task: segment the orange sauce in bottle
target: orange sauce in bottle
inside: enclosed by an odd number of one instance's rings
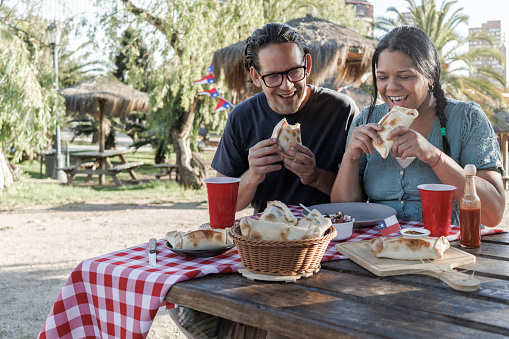
[[[469,248],[478,248],[481,244],[481,203],[480,199],[476,193],[475,179],[476,169],[474,165],[469,164],[465,166],[465,190],[460,202],[460,245]]]
[[[480,247],[481,243],[481,226],[480,228],[481,210],[479,209],[460,209],[460,218],[461,236],[460,245],[464,247],[471,248],[476,248]]]

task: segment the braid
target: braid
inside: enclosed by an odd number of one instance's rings
[[[444,92],[439,81],[436,81],[433,88],[433,95],[436,100],[436,115],[439,119],[441,128],[442,139],[443,145],[443,151],[448,155],[450,155],[450,147],[448,141],[446,137],[446,132],[447,119],[445,115],[445,110],[447,103]]]

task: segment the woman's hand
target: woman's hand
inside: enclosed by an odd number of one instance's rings
[[[374,154],[374,149],[372,144],[372,140],[379,144],[383,142],[377,131],[383,130],[383,126],[373,123],[368,124],[359,126],[354,129],[351,136],[346,150],[343,159],[348,159],[352,161],[358,161],[364,153]]]
[[[406,127],[399,126],[394,129],[388,134],[387,139],[390,140],[395,138],[392,148],[392,156],[404,159],[411,156],[414,156],[431,166],[437,163],[440,155],[440,150],[431,143],[419,133]]]

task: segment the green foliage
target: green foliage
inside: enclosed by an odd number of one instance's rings
[[[133,61],[142,54],[140,47],[134,46],[129,52],[125,50],[125,32],[128,26],[131,37],[141,36],[146,44],[147,54],[156,55],[162,61],[151,70],[147,79],[147,91],[151,96],[153,111],[148,120],[149,125],[158,127],[157,138],[165,138],[169,142],[168,130],[177,121],[194,109],[195,114],[191,138],[192,145],[196,145],[199,125],[202,121],[214,128],[223,127],[229,111],[213,112],[217,101],[204,96],[197,98],[196,93],[203,88],[192,83],[203,77],[211,61],[213,52],[221,48],[245,39],[257,28],[270,21],[285,21],[304,16],[309,13],[345,26],[353,27],[359,23],[350,7],[345,6],[344,2],[335,0],[315,1],[234,0],[221,2],[216,0],[184,1],[170,1],[146,2],[144,7],[137,7],[130,1],[122,0],[123,5],[113,0],[96,0],[104,14],[101,21],[105,28],[109,39],[110,48],[115,51],[124,50],[130,55],[129,82],[133,85],[147,75],[141,64]],[[215,85],[221,94],[229,101],[229,95],[220,82]]]
[[[480,48],[463,52],[460,47],[465,44],[475,41],[484,41],[493,44],[492,40],[488,35],[475,33],[463,38],[457,31],[459,26],[468,24],[468,16],[462,13],[463,8],[452,9],[458,1],[454,0],[444,1],[438,9],[434,0],[421,0],[420,5],[414,0],[406,0],[408,4],[407,10],[411,13],[412,21],[407,20],[397,8],[393,7],[388,8],[387,12],[395,14],[395,17],[377,17],[374,26],[388,33],[393,27],[412,24],[426,32],[436,47],[441,59],[442,67],[441,80],[446,96],[461,100],[472,100],[478,102],[486,113],[490,116],[495,108],[500,106],[503,102],[500,87],[505,87],[505,80],[502,75],[487,69],[477,68],[474,63],[475,58],[483,57],[492,59],[504,64],[503,55],[494,48]],[[470,76],[463,75],[468,71]]]
[[[148,78],[151,70],[152,58],[151,54],[149,53],[141,35],[138,31],[131,27],[130,27],[124,31],[121,40],[120,45],[113,57],[115,63],[116,69],[113,75],[121,81],[134,87],[142,91],[146,91]]]
[[[16,11],[6,7],[4,3],[0,1],[0,146],[6,146],[13,147],[16,151],[14,160],[18,161],[23,152],[30,154],[35,150],[46,149],[51,142],[50,136],[55,129],[55,124],[58,118],[61,123],[65,113],[64,99],[56,93],[53,60],[53,50],[47,42],[46,32],[49,22],[38,15],[42,10],[40,1],[34,0],[23,1],[23,6],[27,9],[21,18]],[[86,61],[86,54],[78,60],[74,55],[81,47],[74,51],[68,52],[66,48],[69,29],[64,29],[61,40],[59,64],[59,84],[65,86],[81,81],[87,72],[97,70],[97,63]]]
[[[46,136],[48,131],[54,127],[50,110],[50,106],[55,97],[55,92],[51,92],[41,86],[36,76],[37,72],[35,68],[27,45],[17,36],[8,30],[6,26],[0,23],[0,145],[16,147],[15,159],[19,159],[23,150],[30,153],[33,148],[39,149],[45,146],[47,141]]]

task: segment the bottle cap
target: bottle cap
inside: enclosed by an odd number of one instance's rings
[[[464,169],[464,171],[465,175],[474,176],[476,173],[476,169],[475,165],[471,164],[467,164]]]

